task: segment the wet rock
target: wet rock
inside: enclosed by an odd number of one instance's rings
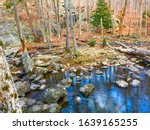
[[[43,84],[46,83],[46,79],[43,79],[39,81],[39,84]]]
[[[33,68],[34,68],[34,64],[33,60],[32,60],[27,52],[24,52],[22,56],[22,62],[26,73],[28,73],[32,72]]]
[[[71,73],[69,74],[71,78],[75,77],[77,75],[75,73]]]
[[[66,96],[61,98],[56,102],[61,106],[66,106],[68,103],[68,97]]]
[[[44,83],[43,85],[41,85],[39,89],[42,90],[43,90],[47,87],[46,86]]]
[[[81,81],[81,77],[79,76],[75,77],[77,78],[77,81]]]
[[[101,75],[103,72],[99,70],[97,70],[94,72],[98,75]]]
[[[63,97],[67,96],[67,92],[65,88],[48,88],[43,92],[42,99],[44,103],[52,104],[50,103],[55,103],[61,98],[65,98]]]
[[[19,98],[18,101],[19,105],[21,106],[22,110],[25,110],[27,107],[32,105],[36,103],[36,100],[35,99],[27,98]]]
[[[150,69],[145,72],[150,78]]]
[[[130,85],[134,87],[138,87],[141,83],[139,80],[135,79],[132,81],[131,81]]]
[[[31,83],[30,88],[32,90],[36,90],[40,88],[40,85],[38,84]]]
[[[17,91],[19,97],[24,97],[26,93],[30,92],[30,90],[29,83],[24,81],[24,82],[19,81],[15,83],[15,84]]]
[[[77,96],[76,98],[75,96],[75,103],[78,104],[81,102],[81,97]]]
[[[129,85],[126,81],[122,80],[118,80],[117,82],[116,80],[116,84],[120,87],[123,88],[127,88]]]
[[[87,84],[89,85],[84,85],[84,87],[81,87],[79,90],[82,95],[86,98],[90,96],[94,89],[94,85],[92,84]]]
[[[135,72],[139,74],[140,72],[140,71],[137,67],[131,66],[128,67],[128,68],[130,71]]]
[[[59,82],[61,83],[58,83],[56,87],[66,88],[70,87],[70,86],[72,83],[73,82],[72,79],[68,78],[70,79],[64,79]]]

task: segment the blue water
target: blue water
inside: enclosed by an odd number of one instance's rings
[[[116,113],[143,113],[150,112],[150,79],[145,73],[146,69],[141,69],[139,74],[133,73],[132,73],[125,68],[119,67],[109,67],[106,69],[104,69],[102,75],[99,75],[95,74],[95,71],[86,73],[86,76],[90,76],[90,78],[89,79],[82,77],[80,82],[78,82],[76,77],[73,78],[73,85],[68,88],[67,89],[69,102],[67,107],[64,108],[60,111],[63,113],[109,113],[107,112]],[[130,77],[133,79],[138,77],[141,82],[140,87],[133,87],[129,86],[129,87],[125,89],[123,88],[119,88],[115,83],[116,80],[121,79],[125,80]],[[94,92],[87,98],[85,98],[80,94],[79,89],[81,87],[92,82],[95,86]],[[50,85],[54,85],[58,83],[61,79],[66,78],[70,78],[69,73],[67,70],[66,72],[58,74],[52,75],[51,75],[49,79],[49,83]],[[81,99],[81,103],[77,103],[75,99],[78,95]]]

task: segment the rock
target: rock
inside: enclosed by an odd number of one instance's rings
[[[34,80],[36,78],[36,74],[32,74],[29,78],[30,80]]]
[[[67,88],[71,86],[72,82],[73,82],[72,79],[68,78],[70,79],[64,79],[60,81],[61,82],[57,84],[56,87],[58,87],[59,89],[59,87],[63,88]]]
[[[48,71],[48,69],[43,67],[36,67],[35,71],[36,75],[42,75],[47,73]]]
[[[139,74],[140,72],[141,71],[137,68],[133,66],[129,66],[128,68],[130,71],[135,72]]]
[[[40,85],[32,83],[31,82],[30,89],[32,90],[36,90],[41,87],[40,86]]]
[[[43,75],[40,75],[33,80],[36,82],[42,79],[43,77]]]
[[[28,113],[42,113],[46,111],[48,108],[49,110],[49,105],[48,104],[45,104],[41,105],[34,105],[32,106],[28,109],[27,110]]]
[[[55,70],[54,71],[53,69],[52,74],[58,74],[59,72]]]
[[[94,85],[92,84],[87,84],[89,85],[84,85],[84,87],[81,87],[79,90],[84,97],[86,98],[90,96],[94,89]]]
[[[59,71],[61,70],[61,66],[58,64],[53,62],[52,64],[54,69],[54,70]]]
[[[46,62],[42,60],[38,60],[35,62],[35,66],[42,67],[46,67],[50,65],[52,63],[50,61],[46,61]]]
[[[5,51],[6,58],[7,57],[15,57],[19,51],[19,48],[17,47],[13,47],[15,48],[10,48]]]
[[[130,85],[134,87],[138,87],[141,83],[139,80],[135,79],[132,81],[131,81]]]
[[[69,74],[71,78],[75,77],[77,75],[75,73],[71,73]]]
[[[61,98],[65,98],[63,97],[67,96],[67,92],[66,89],[62,88],[48,88],[43,92],[42,99],[44,103],[52,104],[50,103],[55,103]]]
[[[33,60],[32,60],[27,52],[24,52],[22,56],[22,62],[26,73],[28,73],[32,72],[33,68],[34,68],[34,64]]]
[[[46,83],[46,79],[43,79],[38,82],[41,84],[42,84]]]
[[[15,84],[17,91],[19,97],[24,97],[26,93],[30,92],[30,88],[28,83],[24,81],[24,82],[19,81],[15,83]]]
[[[145,72],[150,78],[150,69]]]
[[[75,103],[78,104],[81,102],[81,98],[78,96],[76,97],[75,98]]]
[[[41,85],[39,89],[42,90],[43,90],[47,87],[46,86],[44,83],[43,85]]]
[[[52,103],[54,104],[49,105],[49,107],[46,112],[53,113],[59,113],[61,109],[61,106],[56,103]]]
[[[81,77],[79,76],[76,77],[78,82],[79,81],[81,80]]]
[[[101,75],[103,72],[99,70],[97,70],[94,72],[98,75]]]
[[[117,82],[116,80],[116,84],[120,87],[122,88],[126,88],[130,85],[128,83],[123,80],[118,80]]]
[[[25,110],[27,107],[32,105],[36,103],[36,100],[35,99],[27,98],[19,98],[18,102],[22,109],[23,110]]]

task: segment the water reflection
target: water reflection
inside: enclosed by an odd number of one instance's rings
[[[80,83],[77,79],[77,77],[73,77],[73,85],[68,88],[67,87],[68,97],[69,103],[67,107],[62,109],[61,112],[64,113],[75,113],[73,112],[80,113],[85,113],[87,112],[92,113],[99,112],[97,113],[106,112],[114,112],[119,113],[119,112],[123,113],[125,112],[129,113],[140,112],[144,113],[145,112],[150,112],[150,79],[145,75],[144,71],[147,71],[143,69],[142,68],[138,75],[135,73],[129,71],[124,67],[109,67],[106,69],[102,71],[104,72],[100,75],[96,75],[95,71],[89,73],[86,77],[82,76],[80,78]],[[141,86],[139,87],[128,87],[127,89],[123,89],[116,86],[115,81],[119,79],[121,79],[125,80],[130,77],[133,78],[138,78],[141,82]],[[95,86],[94,92],[88,98],[84,98],[79,92],[79,88],[89,83],[93,83]],[[52,75],[49,78],[49,84],[52,85],[58,83],[61,79],[66,78],[70,78],[69,73],[65,70],[64,74],[60,74]],[[78,96],[82,98],[80,103],[76,103],[74,99]]]

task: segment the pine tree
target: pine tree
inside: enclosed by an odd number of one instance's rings
[[[104,24],[102,24],[105,29],[108,29],[112,27],[112,24],[110,11],[109,6],[105,1],[106,0],[98,0],[97,5],[97,7],[91,18],[91,24],[96,27],[101,28],[102,28],[101,25],[101,19],[103,22],[102,23]]]

